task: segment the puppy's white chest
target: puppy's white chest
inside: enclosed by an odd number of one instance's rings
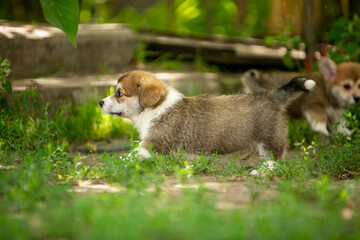
[[[142,112],[141,112],[139,116],[133,119],[135,126],[138,130],[140,134],[140,139],[143,140],[148,134],[154,120],[161,116],[165,114],[168,109],[173,106],[183,98],[183,95],[174,89],[168,86],[167,91],[168,89],[168,94],[166,100],[159,106],[155,108],[150,108],[146,109]]]
[[[149,117],[150,114],[147,114],[143,112],[136,120],[134,120],[135,127],[138,129],[140,136],[140,140],[143,140],[148,134],[149,130],[151,127],[151,123],[153,119],[150,115]]]

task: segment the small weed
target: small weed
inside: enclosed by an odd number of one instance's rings
[[[215,174],[218,172],[217,169],[217,164],[218,166],[217,160],[217,156],[216,154],[209,156],[202,154],[200,154],[199,157],[196,157],[191,161],[193,168],[194,173],[199,174]]]
[[[225,165],[220,167],[219,170],[219,174],[227,177],[234,176],[246,176],[249,172],[245,167],[239,164],[239,160],[235,158],[234,158],[230,161],[226,162],[226,164]]]

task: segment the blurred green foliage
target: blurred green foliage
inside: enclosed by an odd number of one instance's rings
[[[210,1],[202,0],[176,0],[172,1],[160,0],[156,3],[143,11],[136,10],[135,8],[128,6],[123,7],[119,12],[115,13],[110,8],[111,1],[106,0],[102,1],[83,0],[80,7],[80,23],[99,23],[116,22],[129,24],[133,30],[137,31],[141,30],[158,31],[174,32],[178,34],[205,34],[210,33],[234,36],[244,36],[265,35],[264,21],[268,15],[270,3],[268,1],[254,0],[244,5],[247,9],[242,21],[238,21],[239,7],[237,1],[229,0],[214,0]]]
[[[284,28],[279,25],[286,26],[301,21],[299,16],[294,16],[294,11],[302,12],[302,1],[284,1],[272,0],[268,1],[256,0],[136,0],[129,1],[123,0],[81,0],[77,1],[69,0],[1,0],[0,5],[0,19],[18,21],[33,22],[36,26],[36,22],[44,22],[44,15],[40,2],[49,2],[60,10],[52,13],[59,14],[63,11],[76,9],[67,7],[61,10],[68,2],[79,2],[80,15],[79,19],[81,23],[127,23],[135,30],[164,31],[180,34],[203,34],[212,33],[233,36],[256,37],[263,37],[270,34],[277,34]],[[355,13],[359,13],[360,6],[359,1],[354,0],[338,1],[324,1],[323,8],[316,8],[317,21],[316,26],[318,39],[323,39],[329,28],[329,23],[343,16],[350,17]],[[68,17],[68,14],[62,16]]]
[[[360,62],[360,17],[355,14],[351,20],[347,19],[343,17],[338,19],[329,26],[331,26],[330,31],[328,35],[325,40],[330,42],[334,44],[336,48],[333,48],[329,53],[332,59],[336,62],[340,63],[348,61],[355,61]]]
[[[291,31],[291,27],[287,26],[283,31],[277,35],[273,36],[265,36],[263,40],[264,44],[267,46],[271,46],[275,45],[279,43],[283,44],[286,48],[286,53],[283,58],[283,63],[286,68],[290,70],[304,71],[303,70],[300,61],[291,57],[291,50],[294,49],[298,49],[301,44],[305,44],[301,37],[298,35],[292,36]]]

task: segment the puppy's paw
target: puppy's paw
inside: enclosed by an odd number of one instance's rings
[[[270,173],[274,170],[276,165],[277,165],[275,161],[269,160],[267,161],[266,161],[257,169],[252,170],[250,173],[251,176],[265,176]]]
[[[135,156],[141,160],[147,159],[152,157],[151,156],[150,152],[146,149],[140,146],[140,147],[137,148],[133,151],[137,151],[136,152]]]
[[[125,154],[120,157],[121,160],[129,162],[133,162],[136,159],[142,161],[146,159],[151,158],[151,156],[152,156],[148,150],[142,147],[138,147],[128,153]]]

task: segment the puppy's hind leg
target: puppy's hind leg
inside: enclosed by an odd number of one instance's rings
[[[277,128],[274,134],[271,135],[258,144],[258,148],[260,159],[263,159],[264,161],[262,165],[259,169],[260,170],[254,170],[249,173],[252,175],[263,175],[269,172],[270,171],[274,170],[276,163],[275,161],[284,157],[285,155],[286,148],[287,144],[287,137],[286,139],[287,134],[286,129],[278,128]],[[283,125],[279,125],[277,126],[281,126]]]
[[[259,144],[258,145],[258,150],[260,158],[260,159],[263,158],[264,160],[264,161],[263,165],[269,169],[269,170],[273,170],[276,163],[273,159],[274,158],[275,160],[275,156],[272,151],[267,150],[266,146],[262,143],[261,143]]]
[[[262,161],[263,159],[263,163],[259,170],[254,170],[249,173],[252,175],[264,175],[266,172],[271,171],[275,168],[276,163],[274,160],[281,158],[285,155],[285,150],[286,142],[282,144],[280,144],[276,147],[269,145],[270,144],[259,143],[257,147],[258,147],[259,156]],[[273,150],[268,150],[268,149],[272,149]]]

